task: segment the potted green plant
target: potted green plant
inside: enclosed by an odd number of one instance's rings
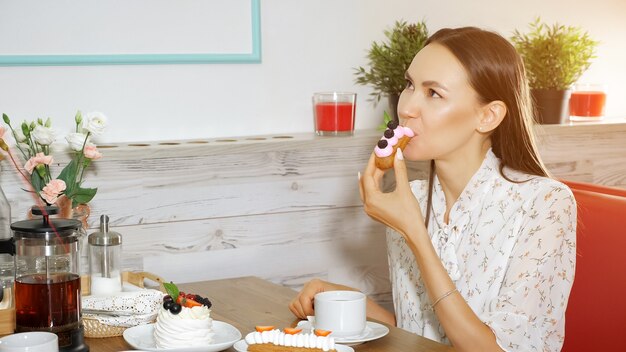
[[[595,58],[595,49],[598,42],[590,38],[587,32],[578,27],[561,25],[557,23],[551,26],[541,22],[539,17],[529,25],[530,29],[528,33],[523,34],[515,30],[511,40],[523,59],[528,78],[532,96],[537,108],[537,122],[546,124],[566,122],[568,118],[568,103],[571,92],[570,88],[589,67],[593,58]]]
[[[397,120],[397,105],[399,96],[406,84],[405,77],[405,72],[414,57],[423,47],[428,37],[428,31],[424,22],[413,23],[409,24],[405,21],[396,21],[393,29],[384,31],[386,41],[380,42],[373,42],[367,56],[369,68],[359,67],[355,69],[356,83],[363,85],[371,85],[374,89],[369,100],[377,104],[384,95],[389,101],[389,105],[393,118]]]

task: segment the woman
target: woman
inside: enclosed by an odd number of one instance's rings
[[[559,351],[564,340],[564,315],[574,275],[576,210],[574,198],[566,186],[550,178],[538,155],[532,134],[532,107],[522,61],[510,43],[497,34],[475,28],[442,29],[434,34],[414,59],[406,73],[407,85],[400,98],[398,109],[402,124],[416,132],[404,152],[397,151],[394,167],[397,186],[393,192],[383,193],[380,187],[383,171],[375,167],[373,154],[360,180],[361,195],[367,215],[388,226],[387,241],[395,315],[368,299],[368,317],[392,324],[434,340],[451,343],[460,351]],[[312,300],[316,292],[351,288],[313,279],[290,305],[292,312],[301,319],[313,314]],[[408,182],[404,157],[408,160],[432,160],[429,180]]]

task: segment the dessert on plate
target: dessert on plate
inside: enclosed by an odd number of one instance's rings
[[[317,352],[326,351],[336,352],[334,338],[330,336],[330,331],[316,329],[310,334],[302,333],[302,329],[292,328],[286,328],[282,331],[271,326],[257,326],[255,331],[246,335],[245,340],[248,345],[248,352]]]
[[[163,303],[158,313],[154,329],[154,337],[157,348],[177,348],[203,346],[210,345],[213,341],[214,333],[212,327],[213,320],[210,316],[210,311],[211,303],[208,299],[195,294],[180,292],[174,283],[166,283],[164,285],[168,294],[163,299]]]

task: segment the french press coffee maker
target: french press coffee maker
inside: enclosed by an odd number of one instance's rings
[[[90,349],[85,343],[81,315],[81,289],[79,265],[79,233],[80,221],[71,219],[51,219],[50,215],[58,214],[58,208],[52,206],[44,207],[34,206],[31,214],[42,216],[40,218],[15,222],[11,225],[13,239],[4,240],[0,248],[0,253],[15,254],[15,292],[16,332],[43,331],[57,333],[60,352],[86,352]]]

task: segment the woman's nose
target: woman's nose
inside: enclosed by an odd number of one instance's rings
[[[419,103],[417,94],[414,93],[412,94],[405,91],[401,94],[398,105],[398,114],[400,119],[406,119],[415,118],[419,116]]]

